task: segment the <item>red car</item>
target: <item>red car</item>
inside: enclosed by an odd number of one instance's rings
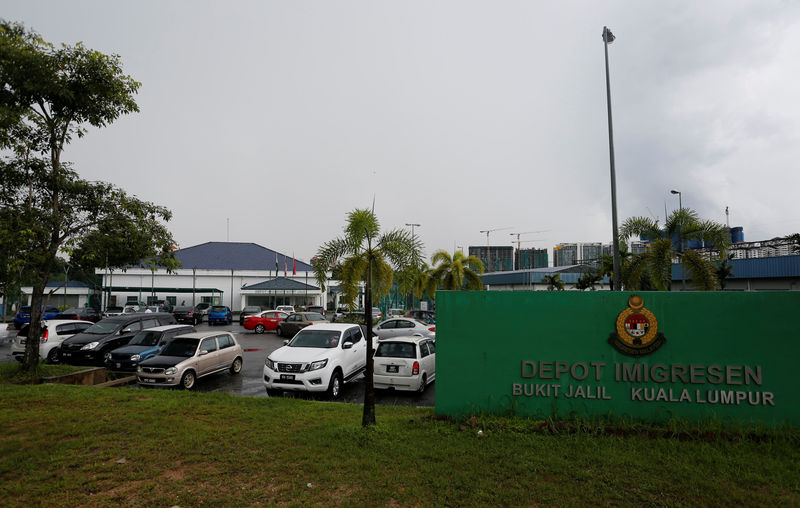
[[[268,310],[255,315],[246,317],[243,324],[244,328],[248,330],[252,330],[256,333],[261,334],[267,331],[275,331],[279,322],[286,318],[289,314],[285,312],[273,310]]]

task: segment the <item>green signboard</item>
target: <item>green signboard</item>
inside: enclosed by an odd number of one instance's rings
[[[800,337],[797,314],[800,305],[800,292],[462,292],[437,291],[437,352],[436,413],[457,416],[478,413],[514,414],[533,417],[606,416],[654,421],[676,417],[692,420],[714,420],[726,423],[800,426]]]

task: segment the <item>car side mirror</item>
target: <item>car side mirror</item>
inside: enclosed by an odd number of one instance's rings
[[[199,354],[199,356],[203,356],[208,354],[208,351],[206,350],[201,350]]]
[[[286,338],[283,342],[284,346],[289,344],[289,340],[287,339]]]
[[[347,342],[342,345],[342,349],[349,349],[353,348],[354,343],[350,342]]]

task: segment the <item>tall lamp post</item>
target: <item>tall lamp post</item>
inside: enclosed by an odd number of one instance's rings
[[[681,287],[685,292],[686,286],[684,268],[682,261],[681,263]],[[682,210],[682,195],[680,191],[673,189],[669,192],[674,195],[677,194],[679,198],[679,210],[683,211]],[[682,236],[681,232],[680,223],[679,224],[679,239],[680,243],[679,247],[679,251],[682,255],[684,249],[684,245]]]
[[[613,129],[611,107],[610,84],[608,56],[608,45],[612,43],[616,38],[608,28],[604,26],[602,36],[604,43],[607,98],[610,168],[611,194],[612,208],[613,262],[613,289],[617,291],[621,290],[621,275],[617,212],[615,164],[613,137]]]
[[[411,227],[412,233],[412,243],[415,243],[415,227],[419,227],[422,225],[418,223],[407,223],[404,225]],[[413,292],[407,296],[407,301],[410,300],[410,308],[413,308]],[[414,268],[417,269],[417,260],[413,259]]]

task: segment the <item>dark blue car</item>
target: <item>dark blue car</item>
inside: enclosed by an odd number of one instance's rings
[[[228,306],[222,306],[216,305],[211,307],[208,316],[208,324],[211,325],[218,323],[231,325],[232,321],[232,313]]]
[[[27,305],[20,308],[13,321],[14,322],[14,326],[17,330],[21,329],[22,325],[30,322],[31,306]],[[47,306],[43,311],[41,320],[48,320],[55,319],[58,314],[60,314],[60,310],[54,306]]]
[[[165,325],[142,330],[133,337],[127,345],[113,350],[105,354],[104,362],[108,369],[116,371],[135,371],[140,362],[158,354],[164,346],[173,340],[176,336],[197,331],[191,325]]]

